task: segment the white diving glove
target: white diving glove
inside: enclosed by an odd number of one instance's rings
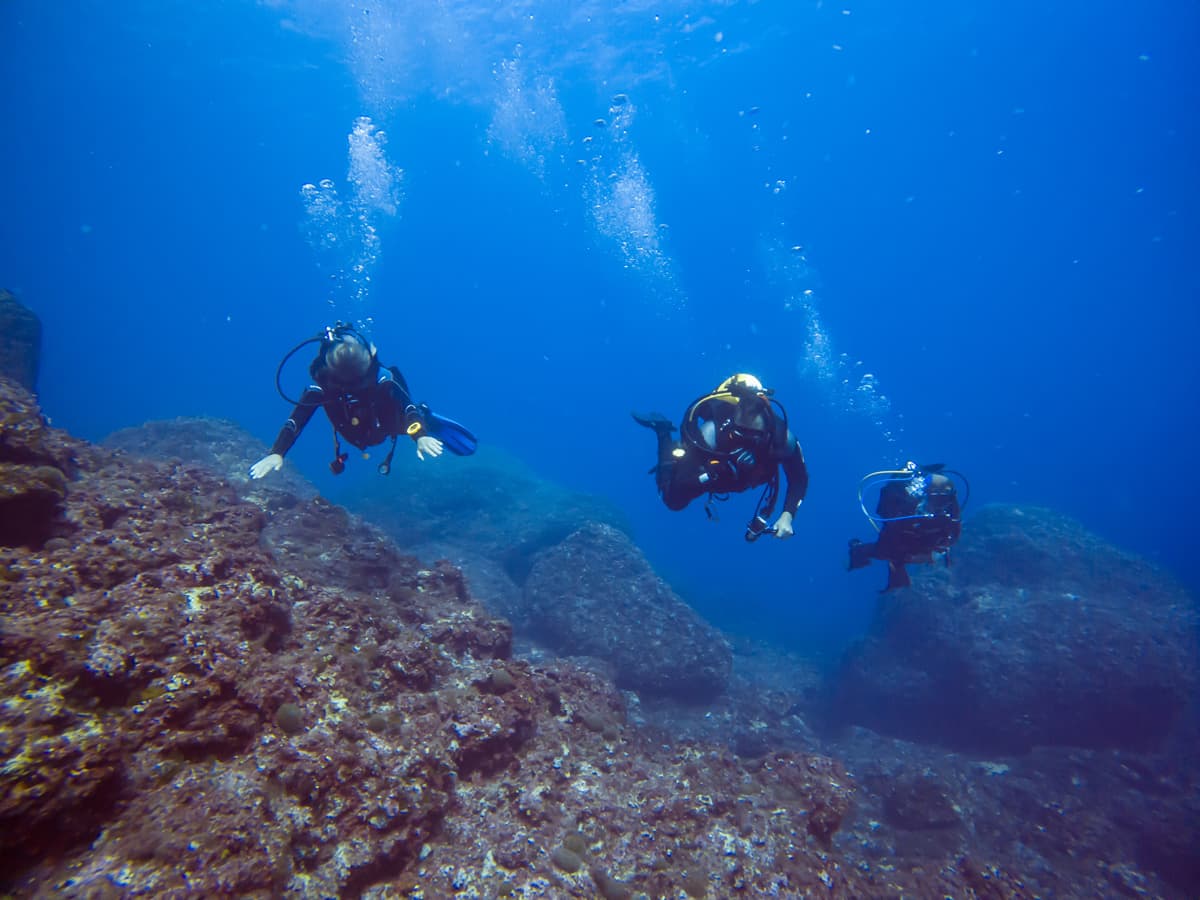
[[[775,532],[775,537],[779,539],[786,539],[792,537],[794,532],[792,522],[793,517],[791,513],[784,511],[779,516],[774,525]]]
[[[250,467],[249,474],[251,479],[260,479],[270,473],[278,470],[282,467],[283,461],[283,457],[273,452],[255,463]]]
[[[423,435],[417,439],[416,446],[417,444],[416,452],[419,459],[424,460],[428,455],[431,459],[440,456],[443,452],[444,446],[442,442],[436,438],[427,435]]]

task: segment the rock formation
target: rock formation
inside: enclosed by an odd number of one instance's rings
[[[1037,744],[1151,749],[1165,737],[1197,687],[1197,605],[1175,581],[1143,560],[1119,551],[1067,518],[1044,509],[992,505],[969,519],[951,567],[921,574],[909,590],[882,597],[869,636],[849,652],[836,681],[836,716],[892,735],[987,752],[1024,752]]]

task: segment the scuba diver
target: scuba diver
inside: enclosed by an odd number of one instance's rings
[[[875,558],[888,563],[888,581],[882,593],[908,586],[912,583],[905,567],[908,563],[932,563],[935,554],[941,553],[949,566],[949,549],[961,535],[961,508],[952,474],[962,480],[969,499],[969,485],[962,474],[945,468],[943,464],[918,465],[910,460],[902,470],[876,472],[865,476],[860,485],[859,500],[865,513],[879,533],[877,540],[869,544],[853,538],[849,546],[849,570],[865,567]],[[868,512],[863,497],[865,490],[879,483],[881,487],[875,515]]]
[[[334,457],[329,466],[334,475],[342,473],[349,455],[341,450],[341,438],[363,451],[390,438],[391,446],[384,461],[377,466],[380,474],[389,475],[398,435],[405,434],[415,442],[418,459],[437,458],[446,448],[460,457],[474,453],[477,441],[470,431],[454,421],[433,414],[426,405],[414,403],[402,373],[395,367],[385,367],[379,362],[376,347],[353,326],[339,322],[297,345],[281,360],[276,373],[276,387],[282,397],[296,407],[280,431],[268,455],[251,466],[249,476],[255,480],[281,468],[283,459],[319,407],[323,407],[333,427]],[[298,400],[292,400],[284,392],[280,381],[283,367],[300,348],[319,342],[319,353],[308,369],[313,381]]]
[[[669,509],[678,511],[703,494],[710,495],[704,511],[713,519],[712,502],[727,500],[730,493],[765,486],[745,533],[746,541],[754,541],[765,532],[783,540],[793,535],[792,519],[807,491],[808,473],[801,449],[788,427],[786,412],[755,376],[737,373],[721,383],[714,391],[699,398],[687,408],[679,428],[680,440],[673,440],[674,425],[660,413],[632,414],[637,423],[655,431],[658,441],[658,463],[650,472],[655,475],[660,497]],[[767,525],[779,496],[780,468],[788,481],[782,511],[772,527]]]

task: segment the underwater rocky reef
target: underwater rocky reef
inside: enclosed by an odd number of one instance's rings
[[[839,676],[835,709],[840,717],[888,734],[986,753],[1022,753],[1037,745],[1151,749],[1161,744],[1197,693],[1197,604],[1171,576],[1110,545],[1065,517],[1045,508],[986,506],[975,514],[953,554],[954,565],[929,571],[909,590],[882,598],[870,634],[848,653]]]
[[[721,745],[678,740],[668,746],[628,725],[625,698],[608,679],[565,661],[537,663],[512,658],[512,630],[475,602],[460,569],[407,556],[379,531],[317,497],[251,490],[192,462],[153,460],[79,442],[44,425],[33,397],[8,380],[0,382],[0,410],[6,423],[0,454],[6,469],[56,468],[61,492],[5,541],[0,645],[0,866],[5,890],[16,895],[109,896],[655,896],[826,892],[861,897],[886,883],[956,885],[963,873],[879,873],[879,878],[847,866],[830,849],[854,789],[839,762],[787,749],[745,761]]]
[[[231,423],[196,418],[148,424],[93,446],[45,425],[34,396],[14,381],[0,378],[0,509],[4,521],[0,591],[0,889],[13,896],[578,897],[582,898],[1194,896],[1200,880],[1194,660],[1195,602],[1165,577],[1049,512],[1007,507],[980,511],[950,569],[918,573],[912,590],[882,600],[873,630],[833,673],[770,646],[719,634],[661,582],[605,504],[548,486],[483,503],[480,519],[503,524],[473,546],[443,544],[395,511],[374,523],[324,499],[292,471],[252,483],[242,473],[263,447]],[[546,527],[565,503],[577,524],[580,509],[598,512],[583,528]],[[413,496],[414,522],[435,501]]]
[[[9,377],[28,390],[35,391],[40,363],[41,341],[41,323],[37,316],[8,290],[0,288],[0,376]]]

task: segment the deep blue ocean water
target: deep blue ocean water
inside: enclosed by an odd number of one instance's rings
[[[609,497],[626,511],[650,560],[695,607],[724,627],[831,654],[865,626],[884,572],[844,572],[846,539],[871,534],[855,498],[861,475],[911,459],[946,462],[971,478],[972,505],[1001,501],[1055,506],[1119,545],[1164,563],[1195,590],[1190,514],[1200,505],[1195,473],[1198,310],[1198,8],[1195,3],[805,2],[336,2],[320,0],[7,3],[0,4],[0,280],[41,316],[46,330],[39,394],[54,423],[90,440],[150,419],[199,414],[235,420],[270,443],[289,408],[274,394],[274,368],[287,349],[337,317],[360,322],[420,396],[557,482]],[[741,540],[755,498],[734,498],[713,526],[700,509],[668,513],[652,489],[653,438],[627,417],[635,407],[679,417],[687,403],[735,371],[752,371],[776,390],[807,455],[812,481],[791,542]],[[329,491],[327,430],[317,423],[288,459]],[[370,489],[370,465],[346,475]]]

